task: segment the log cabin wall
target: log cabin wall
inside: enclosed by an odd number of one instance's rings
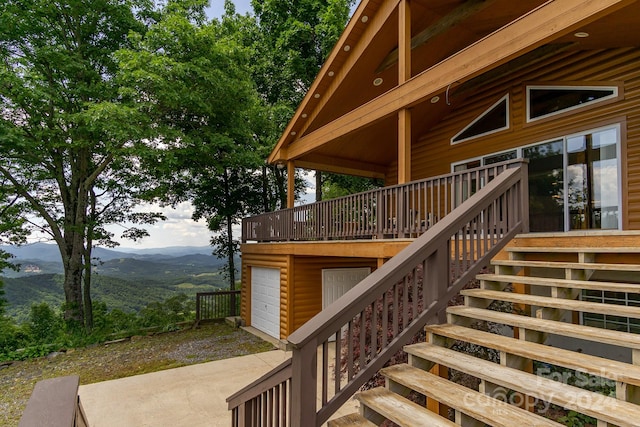
[[[279,268],[280,272],[280,338],[285,339],[290,334],[315,315],[322,310],[322,269],[328,268],[369,267],[374,271],[377,265],[377,259],[338,257],[311,257],[303,256],[295,257],[290,255],[272,254],[267,255],[253,254],[243,254],[242,261],[241,316],[247,326],[251,326],[251,267]]]
[[[295,266],[293,275],[291,304],[288,311],[292,314],[291,324],[292,328],[282,332],[287,332],[282,336],[286,337],[322,310],[322,269],[333,268],[346,268],[369,267],[372,271],[376,269],[377,263],[375,259],[342,258],[334,257],[294,257],[294,264]]]
[[[450,92],[450,112],[427,133],[417,137],[412,145],[412,180],[449,173],[451,169],[451,164],[483,155],[523,146],[610,124],[621,123],[621,154],[623,229],[640,229],[640,50],[633,48],[621,48],[612,50],[564,52],[507,75],[465,94],[457,93],[455,86]],[[567,83],[582,84],[620,85],[620,98],[613,102],[605,102],[531,123],[526,123],[526,84],[562,85]],[[508,92],[509,98],[510,129],[486,136],[452,145],[450,139]],[[393,164],[387,176],[396,177],[397,164]],[[421,117],[414,115],[413,120],[419,122]],[[391,178],[387,184],[393,184],[395,178]]]

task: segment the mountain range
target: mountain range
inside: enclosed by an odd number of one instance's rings
[[[91,252],[94,256],[92,275],[92,299],[106,303],[109,309],[117,308],[127,312],[138,311],[149,303],[164,300],[181,292],[193,297],[198,292],[207,292],[228,287],[226,280],[220,273],[220,268],[227,262],[212,255],[213,247],[176,247],[149,249],[114,249],[96,248]],[[9,301],[7,313],[19,321],[23,321],[27,318],[31,305],[45,302],[54,308],[60,307],[65,296],[62,289],[63,269],[59,252],[56,245],[39,243],[19,247],[11,246],[0,246],[0,249],[15,255],[10,261],[20,266],[20,271],[15,271],[8,269],[2,272],[6,299]]]

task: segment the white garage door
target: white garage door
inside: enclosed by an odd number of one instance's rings
[[[344,268],[322,269],[322,295],[323,301],[322,308],[324,309],[343,295],[371,273],[371,269],[367,267],[363,268]]]
[[[280,269],[257,267],[251,267],[251,325],[257,329],[269,335],[278,339],[280,338]]]

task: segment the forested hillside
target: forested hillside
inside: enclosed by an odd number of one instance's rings
[[[219,274],[219,269],[224,262],[211,255],[194,254],[185,256],[168,258],[160,261],[149,261],[130,258],[114,259],[95,265],[92,286],[93,299],[106,304],[109,310],[118,309],[128,312],[137,312],[149,303],[162,301],[181,293],[194,298],[196,293],[212,291],[226,287],[225,279]],[[21,277],[3,278],[5,290],[5,297],[8,301],[7,314],[20,323],[27,320],[31,305],[45,303],[56,310],[64,303],[63,281],[62,275],[53,273],[43,274],[28,274],[22,273]],[[46,263],[39,260],[17,260],[22,264],[34,267],[47,266],[52,269],[62,268],[55,263]]]

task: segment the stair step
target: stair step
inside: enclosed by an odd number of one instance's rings
[[[547,402],[558,405],[615,425],[636,425],[640,417],[640,406],[603,395],[587,391],[583,389],[507,367],[472,356],[441,347],[425,343],[405,346],[405,351],[413,356],[455,369],[464,372],[493,384],[528,395]]]
[[[451,315],[503,324],[526,329],[558,335],[571,337],[634,349],[640,349],[640,334],[634,334],[623,332],[587,326],[536,318],[528,316],[500,312],[484,309],[462,306],[453,306],[447,308],[447,312]]]
[[[382,387],[378,387],[373,389],[358,393],[355,397],[363,405],[391,421],[404,427],[422,427],[426,426],[443,427],[455,427],[456,424],[432,412],[427,409],[408,400]]]
[[[640,293],[640,284],[636,284],[612,282],[586,281],[582,280],[574,280],[527,276],[506,275],[494,274],[481,274],[476,276],[478,280],[507,283],[517,283],[548,287],[554,287],[591,290],[631,293]]]
[[[507,403],[493,398],[420,369],[406,364],[401,364],[382,369],[381,373],[391,381],[416,391],[458,410],[475,419],[495,427],[532,426],[541,427],[559,427],[559,424]]]
[[[522,267],[541,268],[551,268],[566,269],[587,270],[614,271],[640,271],[640,265],[634,264],[619,264],[597,263],[564,262],[542,261],[512,260],[499,260],[495,259],[491,261],[491,265],[502,266]]]
[[[327,427],[377,427],[377,425],[363,417],[362,415],[353,413],[355,414],[349,414],[333,420],[329,420],[327,423]]]
[[[497,291],[482,289],[470,289],[461,291],[461,295],[488,300],[497,300],[520,304],[569,310],[574,311],[612,315],[640,319],[640,307],[601,303],[559,298],[548,297],[510,292]]]
[[[536,246],[525,247],[523,246],[508,246],[503,249],[508,252],[547,253],[640,253],[640,246],[636,247],[568,247],[558,247]]]
[[[451,324],[444,324],[440,325],[428,325],[425,330],[436,335],[487,347],[510,354],[579,371],[606,378],[614,379],[623,383],[640,386],[640,366],[634,365],[576,352],[504,336]]]

